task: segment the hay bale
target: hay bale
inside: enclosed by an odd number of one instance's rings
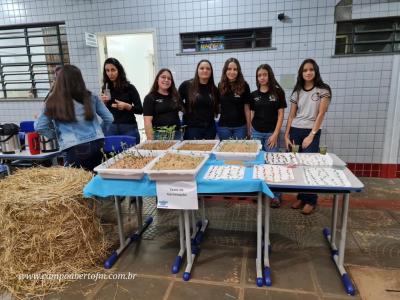
[[[5,289],[17,297],[24,297],[39,296],[60,290],[66,285],[67,281],[49,280],[18,280],[18,274],[51,274],[84,273],[97,270],[101,263],[105,259],[109,246],[99,221],[96,217],[94,206],[90,207],[87,199],[83,199],[82,191],[84,187],[91,178],[92,174],[80,169],[58,167],[50,168],[35,168],[20,170],[0,182],[0,288]]]

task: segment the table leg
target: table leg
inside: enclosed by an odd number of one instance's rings
[[[185,234],[186,248],[187,260],[187,264],[183,277],[184,280],[187,281],[190,279],[191,268],[192,268],[194,257],[195,259],[195,254],[192,254],[191,240],[190,227],[189,213],[188,210],[184,210],[184,220]]]
[[[143,210],[143,197],[139,196],[137,197],[136,198],[136,210],[137,218],[138,230],[140,231],[142,228],[143,218],[142,220]]]
[[[118,259],[120,255],[126,248],[130,244],[134,241],[138,240],[146,229],[152,223],[153,219],[152,217],[148,217],[145,221],[145,223],[143,226],[141,222],[137,224],[139,228],[135,233],[130,236],[126,238],[125,237],[123,226],[123,220],[121,210],[121,204],[120,197],[114,196],[115,205],[117,217],[118,227],[118,232],[120,243],[120,245],[118,249],[112,253],[110,257],[105,261],[104,266],[107,269],[111,268],[115,263]],[[141,217],[140,215],[140,220],[142,220]]]
[[[338,201],[339,197],[338,194],[334,194],[333,199],[333,204],[331,220],[331,228],[324,228],[323,233],[325,237],[328,241],[330,245],[331,249],[331,254],[334,255],[338,252],[336,244],[337,223],[338,213]]]
[[[272,285],[271,274],[269,258],[270,242],[269,234],[270,232],[270,199],[267,195],[264,205],[265,205],[264,226],[264,257],[263,255],[264,261],[264,281],[267,287]]]
[[[346,240],[347,226],[348,215],[349,203],[349,195],[347,192],[343,197],[342,215],[341,230],[341,235],[339,247],[339,253],[335,253],[332,257],[341,275],[343,284],[348,295],[355,295],[355,289],[353,285],[349,276],[344,267],[344,257]]]
[[[197,227],[199,227],[199,229],[194,239],[194,242],[196,246],[200,245],[203,239],[205,231],[209,223],[209,221],[205,216],[205,202],[203,197],[201,197],[201,207],[202,205],[201,212],[201,220],[197,222]]]
[[[182,258],[185,252],[185,238],[184,227],[183,212],[181,209],[179,212],[179,224],[180,244],[180,250],[178,254],[172,267],[172,273],[174,274],[178,273],[182,262]]]
[[[260,192],[258,193],[257,202],[257,247],[256,268],[256,283],[259,287],[263,286],[262,265],[262,253],[261,255],[262,249],[262,197],[262,193]]]

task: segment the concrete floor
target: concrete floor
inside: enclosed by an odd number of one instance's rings
[[[64,292],[45,297],[45,299],[161,299],[165,300],[180,299],[250,299],[361,299],[359,292],[355,297],[346,296],[338,273],[331,259],[327,244],[322,234],[322,228],[330,225],[331,198],[322,195],[316,213],[310,216],[303,216],[298,211],[290,209],[290,203],[296,199],[294,195],[286,194],[281,208],[272,210],[271,223],[271,236],[272,252],[270,256],[273,286],[258,288],[255,283],[256,206],[252,200],[224,199],[220,197],[206,201],[206,211],[210,224],[192,270],[192,279],[187,282],[182,281],[183,267],[177,275],[171,274],[171,267],[179,248],[176,211],[155,210],[155,201],[151,198],[145,199],[144,214],[154,216],[154,221],[144,235],[142,240],[126,249],[122,256],[111,270],[104,272],[137,274],[135,280],[79,281],[71,283]],[[349,217],[345,261],[346,266],[357,266],[382,269],[400,269],[400,179],[391,179],[361,178],[366,186],[365,192],[352,195]],[[125,216],[129,227],[136,227],[134,215],[126,211]],[[115,240],[115,226],[111,217],[111,223],[105,226]],[[0,296],[0,300],[9,299],[7,295]]]

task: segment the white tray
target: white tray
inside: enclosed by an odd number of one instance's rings
[[[131,153],[136,156],[140,156],[135,150],[131,150],[131,148],[126,151],[122,152],[96,167],[94,171],[98,173],[100,177],[107,179],[131,179],[140,180],[144,176],[146,167],[155,159],[152,160],[146,165],[141,169],[115,169],[108,167],[124,157],[129,153]],[[154,152],[144,150],[140,150],[140,155],[145,156],[156,156]]]
[[[148,165],[145,171],[148,175],[151,180],[160,181],[190,181],[195,179],[199,171],[205,163],[209,157],[209,154],[193,154],[179,153],[179,154],[193,156],[194,157],[203,157],[203,159],[199,165],[195,169],[179,170],[152,170],[152,168],[162,157],[168,153],[168,151],[158,157],[149,164]],[[177,151],[172,152],[178,154]]]
[[[181,141],[179,140],[145,140],[147,141],[142,142],[134,147],[136,147],[136,149],[143,151],[152,151],[153,153],[160,154],[164,153],[169,150],[175,145]],[[166,149],[162,150],[153,150],[141,149],[142,146],[146,144],[151,144],[158,143],[160,142],[173,142],[173,145],[172,145]]]
[[[260,140],[224,140],[219,143],[219,144],[213,152],[216,157],[216,159],[221,160],[233,160],[248,161],[255,160],[259,153],[262,146]],[[257,152],[236,152],[238,153],[232,152],[219,152],[219,149],[224,145],[230,143],[239,143],[237,142],[242,143],[257,144]]]
[[[171,150],[174,150],[180,153],[211,153],[215,150],[218,145],[220,141],[218,140],[185,140],[172,146]],[[192,150],[180,150],[179,148],[187,144],[211,144],[213,145],[212,149],[208,151]]]

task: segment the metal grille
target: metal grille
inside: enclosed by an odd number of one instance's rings
[[[44,24],[29,24],[25,25],[0,27],[0,81],[1,89],[0,98],[40,98],[46,96],[54,79],[54,70],[57,65],[63,65],[69,62],[69,56],[65,24],[61,23],[46,23]]]
[[[400,51],[400,19],[385,18],[380,19],[357,20],[342,22],[338,22],[337,26],[335,55],[346,54],[358,54],[381,53],[391,53]]]

